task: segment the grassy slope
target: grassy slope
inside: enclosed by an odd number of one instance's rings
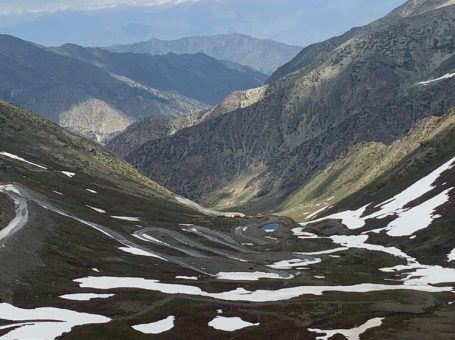
[[[299,220],[303,220],[316,211],[328,205],[336,205],[344,199],[379,179],[381,177],[387,177],[387,173],[404,162],[410,167],[405,173],[411,171],[415,164],[424,163],[426,168],[434,162],[438,165],[437,159],[444,156],[446,152],[453,152],[455,148],[450,137],[455,134],[455,109],[453,109],[441,118],[432,117],[422,120],[408,135],[389,146],[379,143],[371,143],[358,145],[352,148],[348,152],[317,175],[307,184],[295,192],[284,201],[280,207],[281,214],[293,217]]]

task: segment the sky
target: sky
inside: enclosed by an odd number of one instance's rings
[[[7,15],[26,13],[32,13],[49,12],[73,10],[98,10],[128,5],[140,7],[145,6],[143,7],[166,5],[176,5],[185,2],[198,1],[196,0],[78,0],[74,1],[66,0],[3,0],[0,4],[0,14]]]
[[[152,38],[175,39],[187,36],[209,35],[223,33],[242,33],[261,38],[273,39],[293,45],[304,46],[341,34],[353,27],[363,25],[383,16],[394,8],[402,4],[406,0],[219,0],[0,0],[0,33],[9,34],[44,45],[53,46],[69,42],[87,46],[106,46],[114,44],[131,43]]]

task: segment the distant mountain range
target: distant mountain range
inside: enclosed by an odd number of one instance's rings
[[[271,40],[257,39],[246,35],[238,34],[223,34],[219,35],[183,38],[176,40],[167,40],[152,39],[142,42],[126,45],[119,45],[108,47],[107,49],[114,52],[148,53],[154,55],[167,54],[171,52],[178,54],[186,54],[203,53],[213,57],[219,60],[225,60],[248,66],[267,74],[271,74],[280,66],[288,62],[300,52],[302,48],[297,46],[293,46]]]
[[[47,48],[9,36],[0,35],[0,97],[33,110],[62,125],[91,138],[101,141],[123,130],[135,120],[149,116],[176,116],[199,111],[220,100],[234,90],[257,86],[263,82],[265,75],[246,67],[229,63],[221,62],[204,54],[151,56],[151,55],[111,53],[100,49],[83,48],[75,45],[67,45],[57,48]]]
[[[422,118],[432,115],[440,116],[455,105],[455,56],[455,7],[452,1],[437,0],[431,1],[414,0],[408,2],[382,19],[360,28],[356,28],[339,37],[307,47],[289,63],[278,69],[263,88],[263,93],[245,106],[181,130],[172,135],[148,142],[129,154],[126,159],[144,173],[179,193],[220,208],[236,206],[251,210],[274,208],[355,145],[372,142],[390,144],[402,137]]]

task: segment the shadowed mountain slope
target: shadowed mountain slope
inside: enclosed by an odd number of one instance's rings
[[[50,49],[1,34],[0,39],[0,97],[33,110],[61,125],[86,136],[101,141],[123,130],[130,124],[138,119],[150,116],[177,116],[194,112],[207,108],[207,104],[179,93],[180,91],[204,100],[216,102],[235,89],[256,86],[261,83],[260,73],[244,68],[240,71],[202,54],[179,56],[175,55],[157,56],[126,54],[115,54],[100,50],[85,49],[72,45],[56,49]],[[203,89],[204,94],[196,89]]]

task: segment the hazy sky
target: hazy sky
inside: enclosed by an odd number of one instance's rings
[[[165,39],[174,39],[186,36],[208,35],[222,33],[244,33],[260,38],[270,38],[291,44],[303,46],[341,34],[353,27],[363,25],[383,16],[391,10],[405,2],[405,0],[0,0],[0,33],[9,34],[45,45],[57,45],[69,42],[85,45],[107,45],[145,40],[154,37]]]
[[[11,14],[49,12],[71,10],[97,10],[101,9],[127,5],[132,6],[159,6],[165,4],[176,4],[199,0],[72,0],[2,0],[0,3],[0,14]]]

